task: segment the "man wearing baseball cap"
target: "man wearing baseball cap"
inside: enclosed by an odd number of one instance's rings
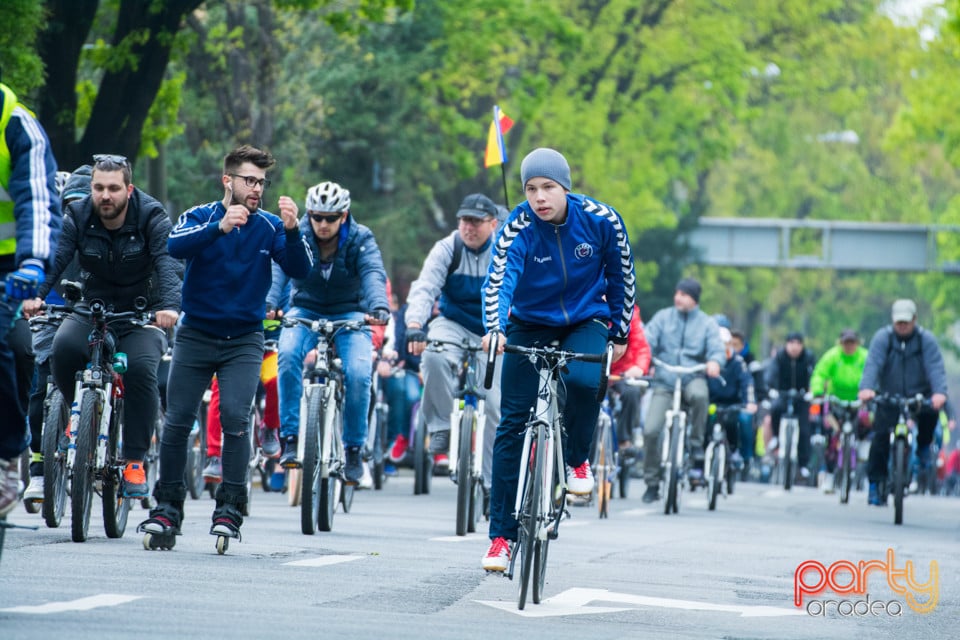
[[[859,398],[865,402],[873,399],[878,393],[908,397],[920,394],[929,398],[932,408],[921,409],[916,416],[918,428],[917,443],[921,469],[927,468],[931,462],[930,446],[940,411],[947,399],[947,383],[943,358],[936,337],[930,332],[917,325],[917,306],[911,299],[899,299],[893,303],[891,313],[892,324],[877,331],[871,341],[859,389]],[[869,504],[879,506],[886,505],[886,492],[882,486],[886,482],[890,443],[889,433],[899,418],[899,408],[885,403],[877,405],[874,420],[874,433],[868,461]]]

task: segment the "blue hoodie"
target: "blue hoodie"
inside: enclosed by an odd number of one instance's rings
[[[260,209],[250,215],[246,224],[226,234],[220,232],[219,223],[226,213],[220,201],[194,207],[183,213],[169,236],[168,249],[171,257],[187,260],[182,292],[183,324],[216,336],[230,338],[261,330],[266,311],[266,297],[272,282],[271,265],[274,260],[292,277],[305,277],[312,267],[313,257],[298,228],[287,232],[280,217]]]
[[[581,194],[567,193],[567,217],[563,224],[557,225],[540,220],[526,201],[515,209],[498,236],[484,287],[484,312],[487,331],[504,331],[508,316],[530,324],[558,327],[573,326],[592,319],[600,319],[610,324],[609,339],[625,345],[634,306],[635,280],[632,252],[621,216],[611,207]]]

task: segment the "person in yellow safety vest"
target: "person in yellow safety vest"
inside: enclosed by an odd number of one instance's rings
[[[0,274],[5,284],[0,300],[0,416],[0,505],[0,517],[4,516],[15,506],[19,496],[17,459],[27,446],[26,407],[20,402],[13,353],[7,341],[7,335],[21,301],[34,296],[53,260],[62,223],[60,206],[55,183],[57,167],[45,131],[33,115],[22,105],[9,87],[0,82]]]

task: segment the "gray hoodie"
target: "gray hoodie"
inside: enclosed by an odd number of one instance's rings
[[[715,360],[722,368],[726,364],[725,350],[720,338],[718,325],[712,317],[702,312],[698,306],[688,312],[680,312],[674,307],[664,308],[657,312],[645,327],[645,332],[653,357],[672,365],[691,366]],[[675,383],[676,376],[657,367],[654,378],[654,386],[672,388]]]

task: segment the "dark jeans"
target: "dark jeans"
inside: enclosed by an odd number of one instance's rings
[[[537,399],[538,383],[537,369],[526,357],[505,352],[501,372],[501,419],[497,428],[493,456],[489,536],[517,540],[518,523],[512,515],[519,479],[518,474],[525,427],[531,408]],[[566,386],[566,400],[562,410],[566,436],[564,451],[567,464],[578,467],[588,457],[600,408],[596,398],[600,374],[600,363],[570,362],[558,386]],[[593,320],[571,327],[544,327],[509,322],[506,332],[508,344],[526,346],[543,346],[558,338],[562,349],[587,353],[601,353],[605,348],[608,332],[605,323]]]
[[[36,380],[29,401],[29,421],[31,436],[30,448],[32,452],[39,454],[42,450],[42,431],[44,415],[44,405],[47,395],[47,382],[50,375],[50,358],[36,365]]]
[[[32,335],[27,319],[21,317],[16,319],[7,337],[7,341],[14,354],[18,392],[18,397],[25,414],[29,403],[29,395],[34,375],[35,361],[32,345]]]
[[[160,479],[156,493],[158,499],[173,495],[183,495],[188,436],[198,413],[203,394],[215,373],[220,391],[220,413],[223,437],[222,452],[223,491],[225,495],[245,499],[247,466],[250,460],[250,412],[260,379],[264,337],[261,331],[230,338],[220,338],[186,326],[181,326],[176,337],[167,386],[167,413],[161,441],[160,462]]]
[[[0,417],[0,459],[14,460],[27,446],[28,432],[26,426],[25,404],[21,402],[21,393],[18,386],[17,368],[14,351],[8,341],[10,336],[15,307],[13,302],[8,302],[5,297],[0,296]]]
[[[799,437],[797,453],[798,458],[797,463],[799,467],[806,467],[809,459],[810,451],[810,440],[811,434],[809,420],[809,403],[799,396],[794,402],[795,414],[799,423]],[[782,396],[777,399],[771,411],[772,434],[779,438],[779,426],[781,417],[786,411],[787,397]],[[780,442],[779,447],[786,446],[786,443]]]
[[[872,442],[870,447],[867,472],[870,483],[883,482],[887,478],[890,452],[890,433],[899,420],[899,409],[885,404],[878,404],[875,413]],[[934,431],[937,425],[939,417],[938,412],[928,409],[923,409],[916,415],[917,433],[916,442],[918,452],[927,449],[933,440]]]
[[[123,455],[128,460],[142,460],[148,449],[155,424],[159,401],[157,389],[157,369],[162,354],[166,347],[166,336],[160,328],[135,326],[127,323],[118,323],[111,329],[117,337],[117,352],[127,353],[128,369],[123,375],[124,395]],[[51,370],[56,384],[69,405],[74,399],[76,373],[82,370],[90,360],[88,338],[93,325],[86,319],[72,314],[64,320],[54,338],[51,359]]]

